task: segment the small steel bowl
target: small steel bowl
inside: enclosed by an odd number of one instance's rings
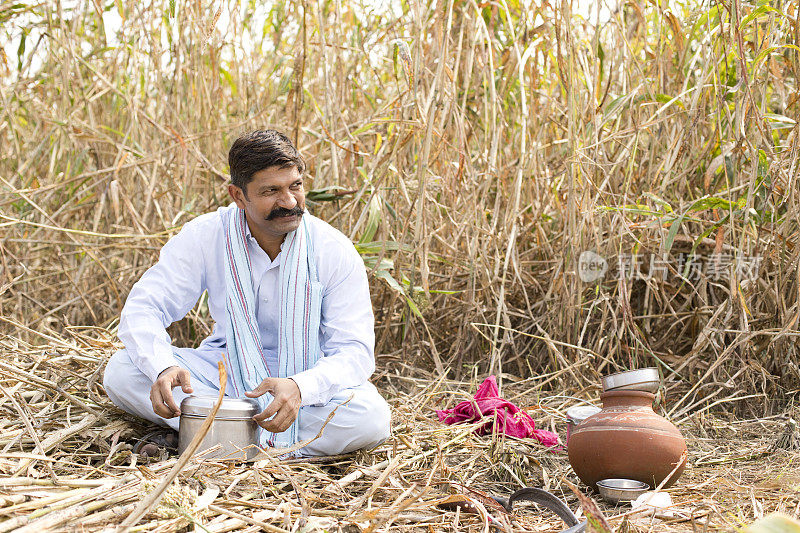
[[[624,479],[613,479],[598,480],[597,485],[601,496],[607,501],[611,503],[617,504],[621,502],[631,502],[650,489],[650,486],[646,483],[634,480]]]
[[[567,424],[567,429],[566,442],[568,443],[572,432],[574,432],[578,425],[588,418],[600,412],[601,408],[591,405],[579,405],[569,408],[566,412]]]
[[[636,370],[620,372],[609,375],[602,378],[602,387],[604,392],[623,390],[629,390],[642,391],[656,393],[660,385],[660,377],[657,368],[651,367]]]

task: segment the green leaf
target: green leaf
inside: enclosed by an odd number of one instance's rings
[[[767,176],[769,168],[769,162],[766,154],[763,149],[758,149],[758,155],[757,176],[762,177]]]
[[[721,217],[719,221],[715,222],[711,227],[701,233],[695,240],[691,249],[689,256],[693,257],[697,248],[701,245],[703,240],[710,235],[720,227],[726,223],[730,217],[730,213],[727,213],[725,216]],[[688,270],[683,274],[685,276]]]
[[[352,131],[352,136],[357,136],[362,133],[372,128],[372,126],[376,124],[373,122],[367,122],[367,123],[361,126],[353,132]]]
[[[17,52],[18,60],[18,71],[22,71],[23,59],[26,47],[26,42],[28,34],[28,30],[26,27],[22,32],[20,37],[20,41]]]
[[[388,270],[379,269],[375,272],[375,276],[380,279],[383,279],[394,290],[404,297],[406,302],[414,315],[421,319],[423,318],[422,314],[413,299],[408,296],[403,288],[397,280],[392,276]]]
[[[658,211],[651,210],[647,205],[639,204],[628,204],[621,206],[599,206],[598,210],[602,212],[620,212],[628,214],[650,216],[663,217],[665,213]]]
[[[684,105],[679,97],[670,97],[669,95],[661,94],[660,93],[655,95],[655,100],[660,103],[664,104],[659,110],[659,112],[665,109],[674,103],[676,103],[682,109],[684,109]]]
[[[376,193],[369,202],[367,223],[364,232],[359,240],[360,243],[366,243],[372,241],[379,227],[381,219],[381,198]]]
[[[665,253],[668,253],[671,249],[675,238],[682,222],[686,215],[686,212],[678,217],[671,223],[667,237],[665,245]]]
[[[765,4],[760,6],[753,10],[740,22],[739,29],[740,31],[752,21],[761,16],[766,14],[770,12],[777,12],[778,10],[770,6]]]
[[[665,245],[665,252],[669,252],[673,244],[681,225],[689,213],[711,209],[724,209],[729,211],[733,211],[742,209],[746,203],[746,197],[743,196],[734,203],[726,199],[717,197],[702,197],[691,204],[688,209],[673,220],[670,226]]]
[[[603,47],[598,39],[597,48],[597,55],[599,62],[599,81],[602,82],[604,78],[604,67],[605,53]]]
[[[364,263],[366,268],[370,270],[384,270],[391,271],[394,267],[394,261],[391,259],[383,256],[378,264],[378,256],[370,255],[362,256],[362,260]]]
[[[355,243],[355,247],[359,254],[363,255],[370,254],[377,254],[381,252],[381,250],[392,251],[402,250],[408,252],[413,251],[413,246],[405,244],[401,244],[395,241],[372,241],[374,242],[362,243]]]
[[[348,191],[343,187],[337,185],[334,185],[322,188],[310,190],[306,194],[306,199],[313,202],[330,201],[341,199],[353,193],[353,192]]]
[[[724,198],[716,197],[704,197],[694,202],[690,207],[688,211],[697,212],[712,209],[738,210],[743,208],[746,201],[746,197],[741,197],[734,203]]]
[[[765,118],[770,124],[771,129],[790,129],[794,128],[797,122],[791,118],[780,114],[765,113],[764,116]]]
[[[238,96],[238,87],[232,76],[229,71],[220,66],[219,69],[220,74],[225,81],[229,86],[231,90],[233,96]]]
[[[720,9],[718,3],[702,14],[694,25],[691,33],[692,39],[700,27],[711,31],[719,25],[720,21]],[[710,25],[707,29],[706,27]]]
[[[666,213],[672,213],[673,210],[670,204],[666,201],[658,197],[654,194],[649,192],[644,192],[643,196],[650,199],[655,203],[660,206],[664,208]]]
[[[769,47],[763,50],[758,54],[753,62],[753,71],[755,71],[760,63],[769,55],[778,50],[784,48],[789,48],[794,50],[800,52],[800,48],[796,45],[792,44],[783,44]]]
[[[603,124],[608,121],[615,117],[620,111],[625,103],[631,99],[633,92],[620,96],[611,101],[608,105],[603,112],[603,118],[604,116]]]

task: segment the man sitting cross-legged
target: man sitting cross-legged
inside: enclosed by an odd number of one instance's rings
[[[132,414],[177,430],[180,401],[189,394],[216,395],[219,389],[217,362],[222,357],[228,370],[227,396],[257,398],[263,411],[254,418],[261,427],[261,445],[284,447],[315,437],[332,410],[339,406],[320,438],[299,450],[302,455],[333,455],[375,445],[388,438],[390,413],[387,403],[367,380],[374,370],[373,316],[364,264],[349,239],[326,223],[306,213],[303,180],[305,164],[290,140],[275,130],[261,130],[237,138],[229,152],[231,183],[227,188],[235,203],[189,221],[161,250],[159,259],[133,287],[122,312],[118,335],[126,347],[110,357],[102,382],[112,403]],[[208,307],[215,324],[213,332],[197,349],[173,347],[164,328],[187,315],[204,291],[208,291]]]

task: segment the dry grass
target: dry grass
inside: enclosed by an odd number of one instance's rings
[[[434,420],[433,408],[455,404],[475,383],[431,380],[421,373],[416,376],[387,375],[377,384],[392,401],[394,437],[375,450],[323,460],[261,461],[255,467],[198,459],[190,461],[162,498],[130,531],[171,531],[184,528],[196,531],[294,531],[305,525],[304,531],[486,531],[488,517],[439,509],[435,502],[453,493],[465,493],[481,501],[472,490],[504,496],[524,485],[544,487],[565,499],[574,510],[580,506],[564,482],[578,483],[563,452],[550,452],[534,442],[473,436],[471,426],[445,426]],[[0,341],[0,407],[3,423],[0,445],[0,531],[40,531],[47,530],[98,531],[121,524],[143,498],[153,491],[177,460],[169,457],[143,464],[130,450],[132,443],[148,429],[110,405],[97,381],[98,370],[113,351],[110,332],[72,329],[70,339],[54,344],[36,346],[8,337]],[[800,467],[795,464],[797,451],[773,446],[787,422],[781,417],[737,420],[706,414],[692,415],[679,425],[688,437],[690,460],[685,474],[671,492],[675,517],[630,517],[630,508],[599,504],[612,526],[624,531],[729,531],[774,510],[797,516],[800,512]],[[574,400],[546,395],[535,379],[507,385],[504,394],[527,407],[539,425],[564,433],[563,412]],[[563,525],[547,511],[521,506],[510,517],[486,503],[487,514],[507,531],[553,531]],[[581,393],[581,398],[596,399],[597,390]]]
[[[673,377],[699,387],[686,402],[713,401],[716,384],[783,397],[800,383],[797,346],[800,261],[797,128],[798,10],[791,1],[770,10],[741,0],[675,1],[668,10],[647,2],[629,2],[597,27],[570,11],[569,1],[520,6],[515,2],[448,1],[378,10],[353,2],[279,2],[255,11],[236,5],[160,1],[45,5],[0,3],[0,40],[27,35],[25,50],[9,46],[1,59],[0,190],[1,327],[9,333],[22,325],[50,336],[70,325],[113,327],[130,286],[154,260],[161,244],[187,220],[226,201],[226,148],[241,130],[272,125],[293,134],[307,159],[315,211],[357,241],[372,275],[379,349],[460,380],[475,370],[524,376],[576,366],[575,377],[584,386],[608,368],[656,364]],[[576,274],[577,254],[590,248],[609,258],[635,252],[644,262],[666,253],[670,264],[667,279],[621,280],[610,274],[602,283],[581,283]],[[722,275],[681,279],[680,253],[706,257],[713,253],[762,257],[754,282],[722,262]],[[210,328],[203,302],[172,332],[177,342],[195,344]],[[107,22],[120,13],[124,17],[118,29]]]

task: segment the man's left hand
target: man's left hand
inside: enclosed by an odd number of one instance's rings
[[[301,405],[301,393],[295,381],[289,378],[268,378],[252,391],[246,391],[245,395],[251,398],[256,398],[268,392],[273,395],[273,400],[264,411],[254,416],[253,420],[264,429],[273,433],[280,433],[289,428],[296,418]]]

